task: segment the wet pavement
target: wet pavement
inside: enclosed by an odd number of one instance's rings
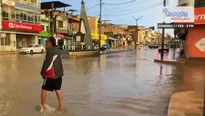
[[[40,113],[36,108],[40,103],[40,94],[42,79],[39,74],[44,57],[44,55],[34,55],[0,56],[0,62],[1,65],[0,70],[0,116],[27,116],[25,115],[34,116],[71,116],[166,116],[168,111],[168,107],[171,95],[177,92],[193,90],[193,91],[198,90],[199,95],[202,95],[202,82],[197,78],[194,85],[192,82],[196,78],[192,78],[188,72],[194,72],[195,69],[187,67],[178,67],[167,65],[158,64],[153,62],[157,55],[157,50],[141,49],[142,50],[114,53],[112,54],[102,55],[100,59],[98,57],[90,58],[86,58],[75,60],[67,59],[63,59],[65,76],[63,78],[63,84],[62,89],[65,112],[60,113],[52,109],[58,106],[55,93],[48,93],[47,99],[48,109],[45,113]],[[190,76],[188,81],[185,77]],[[168,53],[166,57],[170,57]],[[201,66],[197,68],[203,69]],[[190,70],[187,72],[183,70]]]

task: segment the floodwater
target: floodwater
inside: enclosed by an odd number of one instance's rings
[[[42,79],[39,74],[44,57],[44,55],[34,55],[0,56],[0,115],[3,116],[166,116],[170,98],[173,93],[182,90],[183,78],[184,77],[181,68],[173,66],[156,64],[152,61],[156,56],[156,50],[148,50],[140,49],[142,50],[118,53],[103,55],[99,58],[85,58],[76,60],[68,59],[64,59],[63,62],[65,75],[63,78],[63,84],[62,89],[65,112],[61,113],[53,110],[58,104],[55,93],[49,92],[47,95],[47,104],[48,110],[44,113],[40,113],[37,108],[40,103],[40,92],[42,83]]]

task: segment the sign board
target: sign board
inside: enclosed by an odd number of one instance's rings
[[[162,29],[163,28],[168,29],[181,28],[193,28],[194,26],[194,24],[188,24],[174,23],[158,23],[157,27],[159,28],[157,29]]]
[[[41,25],[31,24],[22,23],[18,22],[8,21],[3,20],[5,21],[2,21],[2,28],[4,29],[8,29],[22,31],[26,31],[37,32],[41,32],[42,30],[42,26]]]
[[[160,12],[160,15],[163,21],[163,22],[168,23],[194,23],[194,7],[192,6],[182,6],[178,7],[163,7]]]
[[[195,8],[195,24],[205,24],[205,8]]]
[[[199,40],[195,45],[201,52],[205,52],[205,38],[203,38]]]

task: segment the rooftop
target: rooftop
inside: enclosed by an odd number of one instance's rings
[[[54,8],[60,8],[67,7],[71,6],[71,5],[63,3],[64,2],[56,1],[50,1],[48,2],[42,2],[41,5],[41,9],[52,9],[52,3],[54,6]]]

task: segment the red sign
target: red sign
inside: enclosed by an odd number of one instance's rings
[[[42,29],[41,25],[27,24],[18,22],[6,21],[2,21],[2,28],[5,29],[10,29],[22,31],[26,31],[37,32],[41,32],[42,30]]]
[[[195,24],[205,24],[205,8],[195,8]]]

